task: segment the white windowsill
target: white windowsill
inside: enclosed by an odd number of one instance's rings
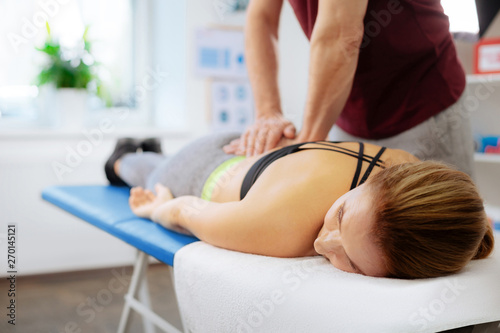
[[[80,130],[74,129],[65,129],[43,128],[37,127],[39,128],[5,129],[0,129],[0,140],[11,139],[24,139],[28,140],[35,139],[72,138],[78,138],[84,136],[83,132],[93,130],[92,127],[85,128],[85,127]],[[116,129],[108,133],[103,133],[103,137],[113,139],[123,137],[148,137],[171,138],[177,138],[179,139],[191,137],[190,132],[186,129],[169,129],[150,127],[135,127],[133,128],[122,128]]]
[[[102,111],[89,111],[82,120],[83,124],[79,127],[67,128],[61,125],[58,126],[54,125],[55,119],[51,118],[47,120],[32,118],[22,118],[0,119],[0,140],[13,138],[23,140],[29,140],[38,139],[47,140],[55,138],[80,138],[86,133],[91,133],[97,131],[102,132],[104,138],[114,139],[122,137],[152,137],[182,139],[188,138],[193,134],[193,130],[186,125],[171,126],[171,127],[148,125],[147,113],[141,112],[127,111],[127,109],[114,109],[110,108]],[[106,120],[105,125],[101,125],[103,120]],[[102,129],[101,126],[107,126]]]

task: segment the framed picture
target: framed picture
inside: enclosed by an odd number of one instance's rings
[[[243,132],[253,121],[253,97],[250,84],[248,80],[239,80],[215,79],[211,81],[210,93],[211,127],[212,131],[238,131]]]
[[[475,54],[474,65],[476,74],[500,73],[500,38],[491,38],[489,39],[483,39],[478,42],[475,47]]]
[[[196,77],[226,78],[239,79],[247,79],[247,73],[244,58],[244,33],[242,28],[226,27],[218,27],[216,28],[201,28],[197,29],[195,37],[195,66],[194,68]]]

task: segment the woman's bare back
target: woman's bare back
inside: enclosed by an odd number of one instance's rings
[[[264,172],[270,174],[268,178],[278,181],[286,181],[299,175],[302,177],[306,176],[318,179],[318,175],[322,175],[324,184],[330,183],[331,178],[342,179],[339,190],[344,193],[348,191],[358,163],[356,158],[339,153],[330,151],[312,149],[288,155],[277,160],[270,165]],[[227,202],[240,200],[240,193],[243,180],[251,167],[266,153],[248,158],[230,168],[217,184],[213,192],[212,201],[217,202]],[[381,157],[385,167],[410,162],[418,161],[418,158],[405,151],[396,149],[386,149]],[[375,156],[381,147],[375,145],[364,143],[364,155]],[[344,148],[359,152],[359,143],[355,142],[345,142],[334,145]],[[315,143],[305,145],[302,147],[313,148],[324,148]],[[362,173],[364,173],[368,167],[368,163],[363,163]],[[380,169],[374,168],[371,175],[376,174]]]

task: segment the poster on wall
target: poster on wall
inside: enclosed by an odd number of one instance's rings
[[[253,99],[249,82],[245,80],[215,80],[211,82],[211,126],[213,131],[243,131],[249,125],[253,123]]]
[[[242,79],[247,77],[244,55],[244,34],[242,29],[228,28],[229,29],[215,28],[201,28],[196,31],[195,44],[195,65],[194,72],[197,77],[222,78],[237,78]]]
[[[478,74],[496,73],[500,73],[500,38],[491,38],[489,39],[483,39],[476,44],[475,51],[475,73]]]

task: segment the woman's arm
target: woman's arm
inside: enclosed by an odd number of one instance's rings
[[[311,192],[306,189],[310,186],[304,183],[299,185],[291,181],[269,186],[264,182],[256,183],[242,201],[222,203],[209,202],[193,196],[184,196],[168,201],[156,208],[152,214],[151,219],[167,228],[178,231],[186,230],[205,242],[220,247],[236,251],[280,257],[297,257],[311,254],[312,247],[325,213],[325,206],[320,200],[312,199]]]
[[[291,249],[289,241],[291,228],[285,228],[279,221],[279,214],[268,209],[271,205],[250,207],[246,202],[240,202],[218,203],[206,201],[198,197],[184,196],[167,202],[155,210],[151,219],[167,228],[177,231],[187,230],[199,239],[216,246],[227,249],[243,252],[282,257],[292,257],[300,255]],[[283,242],[284,238],[289,240]]]

